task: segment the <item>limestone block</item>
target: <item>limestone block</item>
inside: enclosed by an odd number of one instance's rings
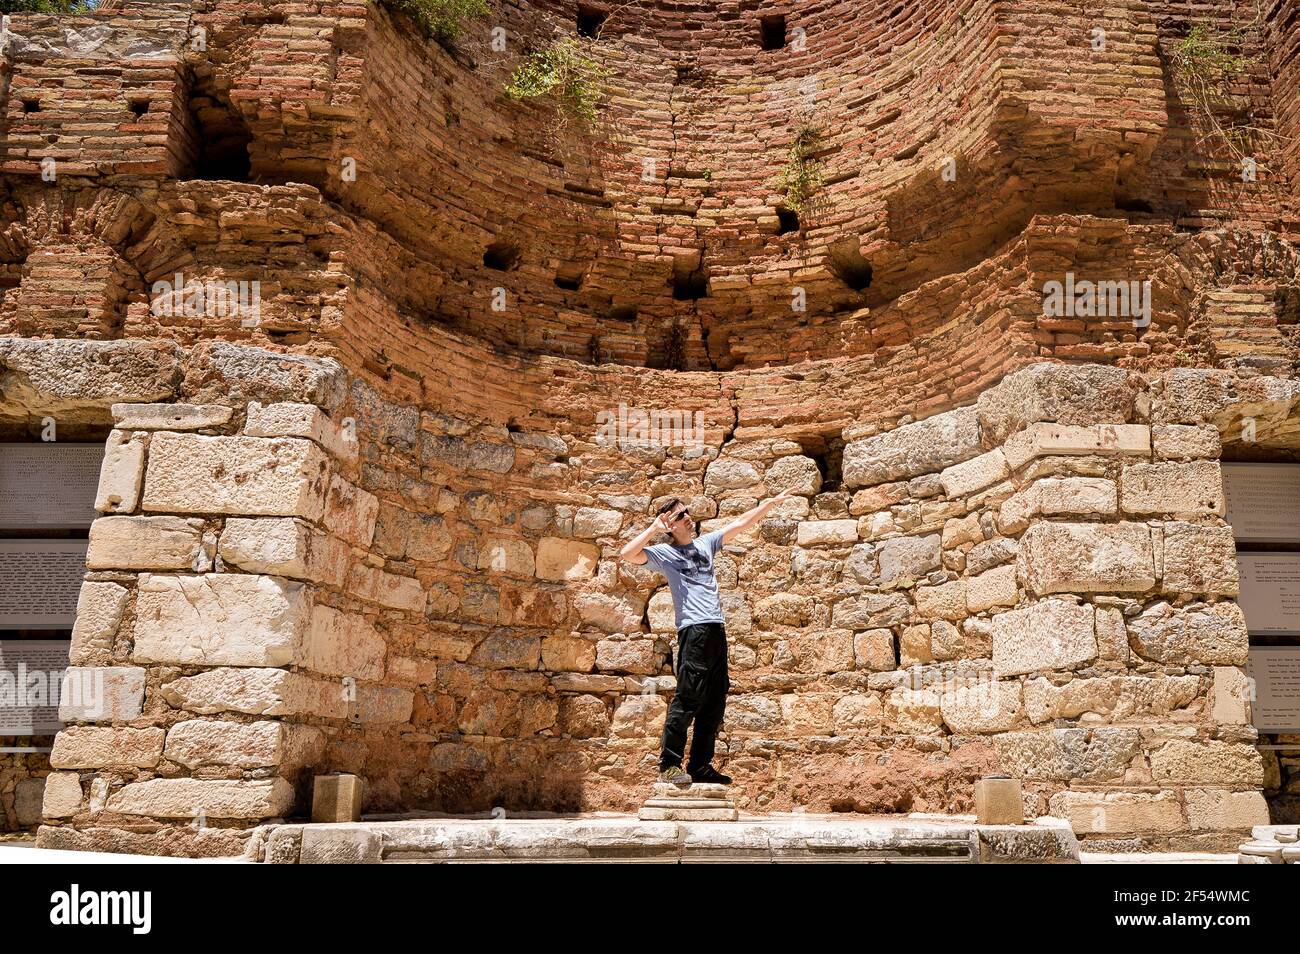
[[[798,523],[797,542],[799,546],[833,545],[852,544],[858,542],[858,521],[850,519],[837,520],[807,521]]]
[[[978,418],[975,408],[967,407],[901,426],[884,434],[845,443],[842,462],[843,485],[847,488],[866,487],[938,471],[978,455],[981,449]]]
[[[1092,425],[1127,421],[1133,416],[1135,395],[1141,382],[1133,373],[1121,368],[1103,365],[1073,365],[1045,362],[1024,368],[1006,376],[998,385],[983,392],[977,403],[979,420],[987,436],[995,443],[1006,440],[1009,435],[1034,422],[1057,421],[1064,425]]]
[[[81,810],[83,795],[79,775],[75,772],[52,772],[44,779],[42,816],[51,819],[59,819],[71,817]]]
[[[1108,524],[1039,522],[1030,527],[1022,536],[1017,562],[1020,577],[1031,591],[1040,595],[1065,592],[1144,592],[1155,586],[1154,553],[1149,528],[1142,524],[1130,523]]]
[[[967,616],[968,584],[967,579],[960,579],[937,586],[922,586],[915,589],[916,610],[919,618],[927,620],[941,619],[956,621],[963,620]]]
[[[870,734],[881,730],[885,717],[883,704],[878,695],[869,693],[850,693],[836,700],[833,707],[832,716],[836,735]]]
[[[763,479],[770,495],[789,489],[798,495],[810,497],[820,493],[822,485],[822,475],[815,461],[805,456],[793,455],[777,459],[768,467]]]
[[[1022,710],[1020,682],[1016,681],[997,681],[984,679],[944,686],[941,698],[941,715],[952,733],[965,734],[1003,732],[1012,728],[1019,719]]]
[[[611,731],[614,736],[621,738],[658,738],[662,734],[668,707],[667,701],[657,693],[643,693],[625,696],[619,704],[611,723]]]
[[[1201,681],[1197,676],[1173,676],[1161,678],[1130,676],[1107,676],[1094,678],[1077,678],[1059,686],[1042,677],[1027,681],[1024,687],[1025,709],[1031,722],[1038,724],[1064,719],[1085,719],[1092,721],[1122,722],[1136,716],[1164,716],[1189,705],[1200,697]]]
[[[490,634],[477,645],[468,660],[470,664],[489,669],[511,669],[532,670],[537,668],[541,657],[541,642],[539,637],[521,635],[512,631],[503,631]]]
[[[386,643],[365,618],[355,613],[346,613],[330,607],[318,605],[313,607],[301,661],[304,667],[326,675],[346,676],[369,681],[380,681],[384,674]]]
[[[995,449],[964,462],[946,468],[940,476],[945,495],[951,498],[962,497],[990,486],[1008,477],[1010,473],[1007,460],[1001,449]]]
[[[1152,750],[1149,757],[1152,775],[1157,781],[1175,781],[1188,784],[1221,785],[1261,788],[1264,776],[1263,764],[1260,754],[1253,745],[1212,740],[1170,739]]]
[[[829,694],[817,693],[785,694],[780,697],[780,703],[783,723],[790,735],[826,735],[831,731],[834,697]]]
[[[1234,725],[1250,724],[1250,700],[1253,686],[1244,669],[1233,666],[1214,667],[1212,674],[1211,703],[1210,711],[1211,718],[1215,723]]]
[[[574,738],[603,738],[609,735],[610,717],[605,702],[592,694],[578,696],[563,696],[560,702],[559,725],[563,733]]]
[[[246,769],[280,765],[284,755],[285,728],[283,723],[272,721],[241,723],[213,720],[193,719],[176,723],[167,732],[164,757],[192,769],[207,765],[233,766]]]
[[[835,628],[862,630],[893,626],[908,621],[912,615],[912,605],[906,596],[900,593],[875,594],[867,593],[856,598],[843,600],[835,604],[832,613],[832,624]]]
[[[1234,602],[1199,604],[1175,608],[1161,601],[1127,621],[1131,647],[1143,658],[1166,664],[1244,665],[1247,661],[1248,641],[1246,622],[1239,606]]]
[[[533,577],[535,572],[535,561],[532,549],[526,541],[518,538],[489,538],[480,545],[478,556],[478,569],[516,576]]]
[[[1221,453],[1221,440],[1218,428],[1210,424],[1202,425],[1159,424],[1152,426],[1152,438],[1156,457],[1160,459],[1184,460],[1195,459],[1218,459]]]
[[[114,813],[161,818],[194,818],[200,814],[209,819],[246,819],[280,817],[288,814],[294,805],[294,787],[283,778],[261,781],[204,780],[187,778],[165,779],[160,778],[128,784],[108,798],[107,810]]]
[[[754,606],[753,617],[762,626],[788,626],[799,627],[808,625],[812,618],[815,605],[811,597],[787,593],[777,593],[760,599]]]
[[[227,519],[218,542],[218,554],[227,567],[235,567],[245,572],[274,575],[338,586],[343,583],[349,554],[346,546],[336,538],[313,530],[310,525],[298,518],[232,518]]]
[[[372,544],[379,512],[379,501],[374,495],[335,474],[329,481],[327,494],[323,508],[323,521],[329,532],[354,546],[368,549]]]
[[[943,733],[943,719],[941,709],[941,692],[937,689],[896,688],[885,697],[885,724],[892,733],[920,735],[938,735]]]
[[[1114,781],[1123,778],[1133,761],[1141,752],[1141,736],[1136,728],[1098,727],[1089,729],[1079,728],[1056,729],[995,734],[989,738],[1004,772],[1018,778],[1091,783]]]
[[[1063,600],[1047,599],[1030,606],[995,615],[992,619],[992,654],[994,669],[998,676],[1020,675],[1040,671],[1072,670],[1090,662],[1097,657],[1094,609],[1091,605],[1079,605]]]
[[[610,593],[588,590],[573,596],[572,605],[581,621],[607,633],[621,633],[640,629],[646,603],[639,593],[628,591]]]
[[[313,780],[313,793],[311,818],[314,823],[344,823],[360,821],[364,786],[361,778],[348,772],[315,776]]]
[[[1163,461],[1149,464],[1132,464],[1124,468],[1120,482],[1121,504],[1125,513],[1142,515],[1149,514],[1192,515],[1212,514],[1224,515],[1225,505],[1221,469],[1217,461]]]
[[[1019,780],[1007,778],[982,778],[975,783],[974,792],[977,822],[982,825],[1018,825],[1024,822],[1023,792]]]
[[[676,631],[675,620],[675,612],[671,593],[666,587],[655,592],[649,601],[648,608],[648,618],[651,630],[656,633],[671,633]]]
[[[322,451],[309,441],[291,438],[218,437],[160,432],[152,436],[143,506],[146,511],[174,513],[208,513],[280,516],[300,516],[314,520],[322,515],[328,478],[328,461]]]
[[[622,527],[623,514],[618,511],[598,508],[582,507],[575,512],[573,522],[573,532],[576,537],[591,539],[603,537],[617,537]]]
[[[159,401],[175,396],[179,349],[173,342],[150,342],[139,340],[24,339],[11,337],[0,339],[0,366],[6,373],[0,376],[4,399],[11,404],[29,404],[33,414],[102,411],[114,403]]]
[[[1122,611],[1116,607],[1098,606],[1096,616],[1096,634],[1098,645],[1098,659],[1105,661],[1115,661],[1128,664],[1131,656],[1127,631]]]
[[[177,432],[219,427],[229,421],[233,413],[232,407],[215,404],[194,405],[190,404],[132,404],[121,403],[112,405],[111,410],[116,426],[123,430],[161,430]]]
[[[170,681],[161,687],[162,696],[171,706],[199,714],[234,712],[263,716],[318,715],[329,718],[346,718],[348,708],[345,690],[342,685],[282,669],[250,668],[216,668]]]
[[[874,671],[889,671],[896,668],[893,634],[890,629],[874,629],[853,634],[853,647],[856,668]]]
[[[1163,562],[1162,591],[1171,594],[1200,594],[1224,596],[1235,596],[1239,589],[1239,577],[1234,536],[1231,527],[1180,522],[1170,522],[1163,525]]]
[[[19,828],[30,828],[39,825],[42,819],[42,805],[44,797],[45,778],[41,777],[19,778],[13,789],[13,811]]]
[[[1186,830],[1187,824],[1175,792],[1169,791],[1153,793],[1129,792],[1090,792],[1067,791],[1054,794],[1049,800],[1049,811],[1052,816],[1063,818],[1069,822],[1076,835],[1096,834],[1160,833]]]
[[[418,579],[384,571],[364,564],[354,564],[348,578],[348,592],[356,597],[391,608],[413,612],[422,612],[427,597],[424,588]]]
[[[920,579],[930,572],[939,568],[941,564],[941,535],[933,534],[922,537],[900,537],[883,540],[876,549],[879,563],[879,581],[881,585],[887,585],[903,579]]]
[[[139,502],[142,482],[145,471],[145,458],[150,436],[145,433],[114,430],[108,438],[98,484],[94,509],[102,513],[128,514],[135,511]]]
[[[142,574],[138,588],[133,659],[138,662],[209,665],[280,666],[294,662],[300,655],[302,637],[309,614],[309,597],[302,585],[274,577],[237,574],[208,574],[200,576],[165,576]]]
[[[137,718],[142,713],[146,678],[146,669],[138,667],[69,667],[64,674],[60,692],[59,719],[64,722],[85,721],[104,722],[127,721]]]
[[[354,429],[336,424],[318,407],[309,404],[290,402],[267,404],[249,402],[244,432],[248,436],[267,437],[298,437],[311,440],[333,456],[345,462],[356,461],[359,449]]]
[[[1015,606],[1019,599],[1016,566],[1006,565],[989,570],[979,575],[968,578],[966,592],[967,608],[970,613],[978,613],[999,606]]]
[[[791,635],[786,642],[797,673],[822,674],[851,671],[855,668],[854,641],[853,632],[846,630],[829,630],[818,632]]]
[[[599,549],[594,545],[573,540],[546,536],[538,544],[535,573],[540,580],[564,581],[590,579],[595,574],[599,560]]]
[[[56,735],[49,762],[53,768],[62,769],[126,766],[148,768],[156,765],[162,755],[164,731],[159,728],[121,728],[97,726],[67,726]]]
[[[644,675],[656,674],[660,667],[660,655],[655,651],[653,639],[603,639],[596,643],[596,670],[604,672],[617,672]]]
[[[93,569],[195,570],[201,568],[203,521],[176,517],[110,516],[96,519],[90,528],[86,567]]]
[[[1024,529],[1034,516],[1084,515],[1113,516],[1118,512],[1118,490],[1113,481],[1100,478],[1070,477],[1066,478],[1042,478],[1002,503],[997,524],[1003,533],[1016,533]]]
[[[760,475],[753,465],[745,461],[728,458],[718,458],[709,464],[706,470],[704,480],[704,490],[706,495],[716,497],[727,491],[753,487],[761,482]]]
[[[351,721],[363,724],[393,723],[402,724],[409,722],[413,711],[414,695],[412,691],[394,687],[362,685],[356,688],[356,697],[352,705],[349,717]]]
[[[129,594],[125,587],[107,582],[90,581],[82,584],[78,599],[76,616],[73,627],[70,649],[70,662],[75,665],[87,662],[97,656],[103,656],[105,662],[110,652],[124,613]]]
[[[591,672],[595,665],[596,653],[595,643],[591,640],[579,637],[549,636],[541,639],[541,668],[550,671],[567,671],[584,673]]]
[[[906,667],[933,662],[935,658],[931,642],[932,627],[927,625],[904,626],[899,637],[899,663],[900,667]]]
[[[1149,457],[1151,450],[1149,429],[1146,425],[1110,424],[1086,426],[1046,423],[1035,423],[1009,438],[1002,448],[1011,469],[1016,470],[1035,458],[1045,456],[1107,455]]]
[[[1268,805],[1262,792],[1256,791],[1233,792],[1220,789],[1188,788],[1185,792],[1186,812],[1190,829],[1196,830],[1249,830],[1257,825],[1268,825],[1270,819]]]

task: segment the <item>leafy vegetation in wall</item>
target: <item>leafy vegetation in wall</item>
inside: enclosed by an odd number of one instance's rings
[[[84,13],[96,8],[96,0],[0,0],[0,13],[8,14],[13,13],[67,14]]]
[[[1240,101],[1235,88],[1256,58],[1242,53],[1250,32],[1242,26],[1225,31],[1207,23],[1193,25],[1185,37],[1173,46],[1169,56],[1170,74],[1177,92],[1191,112],[1190,120],[1203,130],[1202,138],[1219,137],[1239,156],[1256,130],[1251,124],[1249,101]]]
[[[593,56],[588,42],[566,35],[545,47],[531,52],[515,70],[504,89],[508,96],[519,101],[538,99],[550,100],[556,105],[562,116],[589,127],[596,123],[603,82],[611,74]]]
[[[824,178],[820,162],[815,156],[821,134],[813,124],[805,123],[797,130],[780,177],[780,187],[784,193],[786,206],[796,212],[802,211],[815,191],[823,184]]]
[[[486,0],[371,0],[371,2],[380,2],[392,10],[405,14],[415,21],[427,37],[448,45],[454,44],[463,32],[467,21],[488,16],[490,9]]]

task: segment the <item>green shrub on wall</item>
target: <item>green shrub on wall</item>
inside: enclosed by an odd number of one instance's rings
[[[65,14],[87,12],[96,6],[95,0],[0,0],[0,12],[5,14],[16,13]]]
[[[487,0],[372,0],[372,2],[381,2],[389,8],[408,16],[418,24],[426,36],[443,43],[452,44],[461,36],[466,20],[487,16],[490,11]]]
[[[574,37],[569,36],[558,39],[547,47],[531,52],[516,69],[505,88],[507,95],[516,100],[548,98],[555,102],[562,114],[586,126],[594,125],[598,117],[597,109],[601,96],[601,83],[610,74],[592,56],[586,43]]]
[[[780,187],[784,193],[786,206],[796,212],[802,211],[816,189],[822,185],[824,177],[819,160],[814,156],[820,139],[820,131],[812,124],[804,124],[797,130],[780,177]]]

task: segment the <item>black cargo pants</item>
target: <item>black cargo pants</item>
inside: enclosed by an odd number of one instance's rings
[[[660,769],[682,764],[688,727],[694,719],[694,732],[687,769],[688,774],[711,763],[714,753],[716,736],[722,722],[729,688],[727,643],[724,626],[719,623],[703,623],[686,626],[679,631],[676,671],[677,688],[668,710],[663,733]]]

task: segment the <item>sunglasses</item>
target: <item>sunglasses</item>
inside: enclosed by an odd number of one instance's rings
[[[683,510],[674,516],[669,517],[668,522],[670,525],[689,518],[689,510]]]

